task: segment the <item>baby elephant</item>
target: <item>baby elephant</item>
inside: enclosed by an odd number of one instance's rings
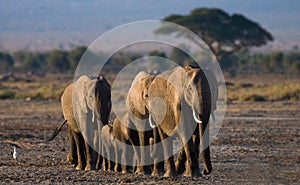
[[[128,120],[127,114],[125,114],[119,118],[116,118],[113,123],[104,126],[101,131],[102,151],[103,151],[102,155],[106,158],[104,168],[106,170],[113,170],[117,172],[123,171],[121,173],[126,173],[131,171],[132,169],[131,167],[134,162],[133,160],[133,156],[137,151],[135,147],[139,145],[138,134],[136,130],[133,126],[133,124],[130,124]],[[121,164],[123,164],[123,168],[121,170]]]

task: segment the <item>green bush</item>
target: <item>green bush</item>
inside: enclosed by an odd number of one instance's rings
[[[0,99],[14,99],[15,95],[15,93],[10,91],[4,90],[0,90]]]

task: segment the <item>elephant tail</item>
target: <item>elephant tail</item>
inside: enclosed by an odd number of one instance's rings
[[[50,141],[54,139],[60,132],[61,131],[63,126],[67,123],[67,120],[65,120],[62,124],[57,127],[50,138],[45,141]]]

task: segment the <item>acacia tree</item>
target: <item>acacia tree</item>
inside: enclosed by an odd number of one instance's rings
[[[247,49],[248,47],[259,46],[265,45],[268,41],[273,41],[273,36],[267,31],[263,28],[257,23],[244,17],[243,15],[237,14],[230,15],[224,11],[220,9],[212,8],[213,9],[205,8],[197,8],[187,15],[169,15],[162,20],[175,23],[185,27],[201,37],[206,43],[210,48],[217,58],[220,61],[227,56],[242,49]],[[175,32],[178,30],[174,30],[167,27],[163,27],[156,30],[155,34],[170,34]],[[176,33],[180,36],[185,33]]]

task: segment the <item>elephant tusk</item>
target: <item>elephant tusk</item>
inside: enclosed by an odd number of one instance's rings
[[[92,123],[96,122],[95,121],[95,113],[96,112],[92,111]]]
[[[151,128],[155,128],[156,127],[155,123],[154,125],[151,118],[151,114],[149,114],[149,121]]]
[[[203,123],[202,122],[197,116],[195,110],[193,110],[193,117],[195,121],[199,124]]]
[[[214,110],[211,115],[212,117],[212,122],[215,123],[216,119],[215,120],[215,115]]]

